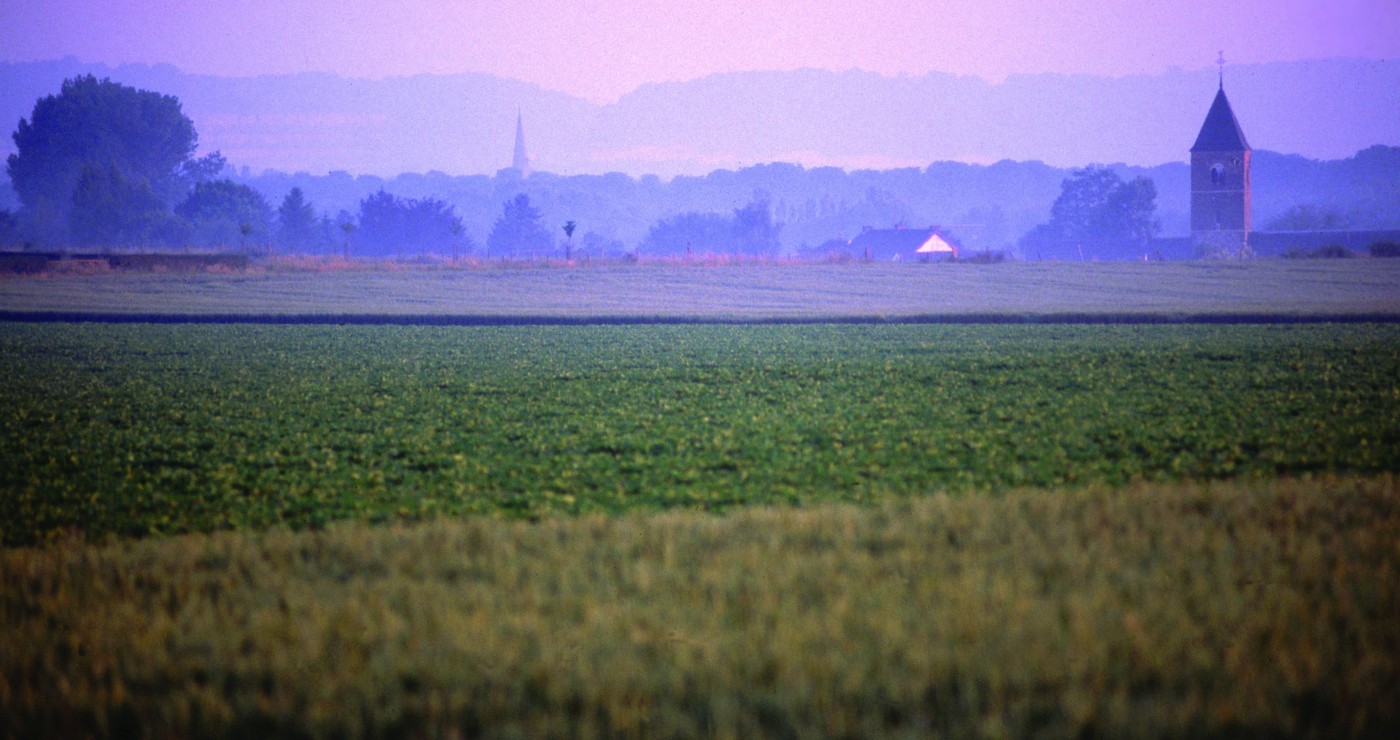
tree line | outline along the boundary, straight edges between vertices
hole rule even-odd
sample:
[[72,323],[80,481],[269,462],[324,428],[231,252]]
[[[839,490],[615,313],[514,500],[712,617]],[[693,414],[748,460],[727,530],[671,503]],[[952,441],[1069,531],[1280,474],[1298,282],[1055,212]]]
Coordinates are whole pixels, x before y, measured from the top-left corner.
[[[526,257],[633,251],[654,255],[714,252],[771,255],[781,252],[785,219],[798,224],[805,251],[839,249],[854,218],[871,227],[908,223],[914,213],[889,191],[871,186],[857,204],[774,202],[766,189],[756,186],[747,202],[724,209],[659,213],[631,248],[613,235],[585,227],[577,244],[573,239],[577,221],[551,226],[524,191],[505,197],[483,244],[474,242],[455,206],[438,196],[402,197],[381,189],[362,198],[355,209],[319,210],[300,187],[292,186],[275,210],[261,192],[231,176],[235,174],[219,151],[197,157],[198,135],[177,99],[87,75],[65,81],[58,93],[38,100],[30,117],[19,122],[6,168],[21,205],[18,213],[0,213],[0,233],[10,242],[109,248],[195,248],[397,256],[423,253]],[[1147,241],[1161,229],[1155,215],[1156,186],[1145,176],[1124,181],[1108,168],[1085,168],[1063,180],[1048,222],[1033,227],[1020,241],[1023,250],[1088,238]],[[769,165],[761,172],[776,180],[792,176],[792,165]],[[1006,232],[1005,214],[985,213],[984,217]]]
[[0,231],[9,241],[90,248],[158,248],[189,247],[259,251],[313,251],[330,248],[342,240],[364,254],[387,254],[407,243],[427,252],[451,248],[463,230],[452,206],[438,199],[402,199],[381,191],[362,200],[357,217],[342,211],[335,219],[317,212],[299,188],[292,188],[275,212],[261,193],[228,177],[228,163],[218,151],[197,158],[198,134],[176,98],[87,75],[64,81],[58,93],[37,100],[31,116],[20,120],[13,137],[17,151],[7,157],[7,174],[21,205],[18,213],[0,213]]

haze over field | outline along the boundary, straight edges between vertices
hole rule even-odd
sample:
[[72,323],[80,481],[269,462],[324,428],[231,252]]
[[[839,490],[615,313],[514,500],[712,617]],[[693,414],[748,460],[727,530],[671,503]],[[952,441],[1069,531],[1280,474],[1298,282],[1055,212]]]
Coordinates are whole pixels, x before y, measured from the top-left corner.
[[434,169],[454,174],[492,173],[508,164],[515,111],[522,110],[535,167],[559,173],[693,174],[772,161],[852,169],[924,166],[933,161],[1041,160],[1060,167],[1112,161],[1149,166],[1182,159],[1216,84],[1216,53],[1224,50],[1226,85],[1255,147],[1314,158],[1344,158],[1372,144],[1400,145],[1400,6],[1386,0],[1176,3],[1098,2],[910,2],[826,3],[797,10],[773,0],[742,2],[405,2],[390,11],[366,2],[242,3],[218,7],[199,3],[71,2],[55,13],[52,2],[13,0],[0,9],[0,112],[7,127],[67,76],[87,71],[179,96],[200,133],[201,151],[221,150],[235,166],[389,175]]
[[1400,737],[1400,465],[1400,0],[61,0],[0,0],[0,461],[0,737],[1107,736]]
[[[1216,87],[1216,68],[1117,78],[1044,74],[1015,77],[998,84],[940,73],[899,78],[858,71],[733,72],[693,81],[649,85],[602,106],[525,83],[476,73],[371,80],[315,73],[253,78],[198,77],[169,66],[104,66],[72,60],[0,65],[0,121],[29,116],[35,98],[56,92],[62,80],[87,73],[178,96],[200,133],[201,151],[221,150],[238,167],[323,174],[335,170],[384,176],[437,170],[453,174],[490,174],[510,164],[517,109],[523,113],[530,159],[537,169],[566,175],[620,171],[635,175],[693,175],[775,161],[855,170],[924,167],[935,161],[1043,161],[1061,168],[1116,161],[1145,167],[1183,160]],[[1231,67],[1227,87],[1252,141],[1271,151],[1340,160],[1374,144],[1400,144],[1400,61],[1330,60]],[[8,137],[0,149],[14,151]]]

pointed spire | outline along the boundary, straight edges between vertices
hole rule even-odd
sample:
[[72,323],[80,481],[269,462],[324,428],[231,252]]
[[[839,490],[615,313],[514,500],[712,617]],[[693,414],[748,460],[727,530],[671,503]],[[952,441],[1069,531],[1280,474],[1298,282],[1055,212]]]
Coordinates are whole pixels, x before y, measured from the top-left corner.
[[1190,151],[1239,152],[1251,150],[1221,85],[1195,142]]
[[526,151],[523,128],[523,117],[519,109],[518,109],[516,134],[512,168],[518,170],[522,177],[530,174],[531,170],[528,156]]

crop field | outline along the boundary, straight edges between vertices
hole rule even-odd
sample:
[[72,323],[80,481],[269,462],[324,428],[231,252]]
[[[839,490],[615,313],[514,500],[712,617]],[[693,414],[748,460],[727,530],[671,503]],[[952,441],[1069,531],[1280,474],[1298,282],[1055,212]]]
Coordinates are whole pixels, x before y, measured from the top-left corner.
[[451,514],[540,515],[688,508],[721,511],[744,505],[871,501],[937,491],[964,492],[1174,480],[1394,471],[1400,453],[1400,328],[1392,325],[1222,326],[853,326],[471,327],[8,325],[0,333],[0,390],[9,408],[1,420],[0,527],[6,544],[31,544],[78,529],[89,536],[162,534],[276,526],[312,527],[343,519],[377,522]]
[[107,541],[0,550],[0,734],[12,737],[654,737],[1395,737],[1400,676],[1400,480],[1386,477],[1153,485],[955,497],[935,495],[867,506],[824,506],[798,510],[750,509],[720,517],[692,513],[548,518],[536,524],[467,518],[388,527],[337,525],[311,532],[273,531]]
[[[1055,736],[1392,735],[1400,726],[1400,481],[1400,324],[448,326],[0,323],[0,736]],[[49,283],[71,309],[79,282]],[[144,277],[170,289],[190,278]]]

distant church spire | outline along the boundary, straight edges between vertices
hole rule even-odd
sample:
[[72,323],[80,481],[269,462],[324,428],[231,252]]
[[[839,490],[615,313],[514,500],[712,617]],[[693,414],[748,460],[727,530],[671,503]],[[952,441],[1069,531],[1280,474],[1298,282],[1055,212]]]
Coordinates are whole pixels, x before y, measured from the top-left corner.
[[523,118],[518,108],[517,123],[517,129],[516,133],[512,168],[518,171],[522,177],[527,176],[531,173],[530,163],[526,150],[523,128]]

